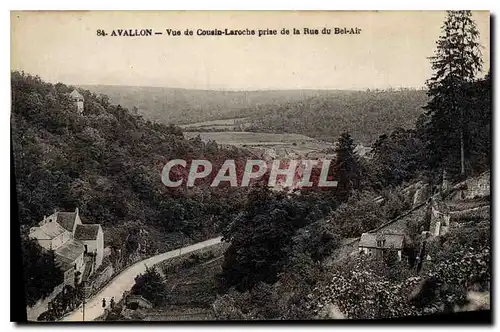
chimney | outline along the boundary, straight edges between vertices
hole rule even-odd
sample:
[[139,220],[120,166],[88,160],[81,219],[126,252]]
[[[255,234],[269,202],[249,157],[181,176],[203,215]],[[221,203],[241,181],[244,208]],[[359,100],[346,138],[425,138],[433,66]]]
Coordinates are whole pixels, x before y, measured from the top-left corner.
[[79,210],[77,206],[75,209],[76,216],[77,215],[79,215]]

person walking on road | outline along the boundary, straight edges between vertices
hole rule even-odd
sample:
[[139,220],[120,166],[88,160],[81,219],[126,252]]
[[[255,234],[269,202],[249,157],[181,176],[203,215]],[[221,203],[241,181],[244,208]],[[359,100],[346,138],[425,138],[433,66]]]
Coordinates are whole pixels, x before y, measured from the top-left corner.
[[115,300],[114,302],[114,297],[112,297],[110,301],[110,306],[112,310],[114,308]]
[[106,301],[104,297],[102,300],[102,307],[105,308],[106,306]]

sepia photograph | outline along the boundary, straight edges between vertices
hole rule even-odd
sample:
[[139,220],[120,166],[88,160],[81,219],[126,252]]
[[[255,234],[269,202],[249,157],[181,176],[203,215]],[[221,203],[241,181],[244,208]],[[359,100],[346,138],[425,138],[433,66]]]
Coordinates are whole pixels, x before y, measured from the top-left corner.
[[491,323],[491,239],[492,89],[489,11],[452,10],[446,11],[10,11],[10,93],[11,179],[11,262],[17,266],[11,282],[11,310],[20,322],[41,323],[303,321],[381,322],[423,322],[438,321]]

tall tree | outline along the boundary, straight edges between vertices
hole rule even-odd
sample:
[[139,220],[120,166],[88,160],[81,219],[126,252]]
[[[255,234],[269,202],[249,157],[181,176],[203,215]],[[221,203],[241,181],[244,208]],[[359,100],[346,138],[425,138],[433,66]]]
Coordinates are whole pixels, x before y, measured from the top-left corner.
[[340,136],[336,150],[336,158],[334,164],[333,163],[334,179],[338,182],[336,192],[336,198],[341,202],[345,202],[348,198],[353,190],[359,189],[360,185],[360,170],[358,157],[354,149],[354,144],[353,140],[348,132],[343,132]]
[[222,265],[222,271],[218,279],[221,290],[234,287],[239,291],[245,291],[252,288],[260,281],[271,284],[277,281],[278,275],[282,270],[286,259],[287,248],[291,241],[294,232],[305,224],[306,205],[288,198],[285,194],[274,193],[266,186],[255,186],[249,194],[249,198],[244,210],[227,228],[223,233],[224,238],[230,245],[224,255],[224,261]]
[[466,85],[474,81],[478,72],[482,69],[480,46],[478,41],[479,33],[470,11],[448,11],[446,19],[442,28],[442,33],[437,42],[437,48],[434,56],[430,58],[434,74],[427,82],[428,94],[431,99],[425,107],[430,118],[429,134],[430,144],[430,149],[434,157],[433,161],[446,167],[456,163],[456,158],[460,156],[460,175],[465,177],[465,168],[466,148],[465,144],[466,128],[465,102],[467,97],[464,90]]
[[54,252],[52,250],[48,251],[42,248],[36,241],[25,236],[21,237],[22,252],[23,258],[24,284],[27,304],[31,306],[35,304],[40,299],[47,297],[54,289],[58,285],[63,282],[63,273],[60,268],[56,265]]
[[402,128],[398,128],[389,135],[384,134],[379,137],[372,146],[373,148],[372,154],[373,158],[369,161],[372,171],[372,177],[371,181],[373,186],[378,189],[382,189],[388,186],[398,186],[403,182],[411,179],[421,167],[426,156],[424,154],[424,145],[417,131],[412,129],[407,130]]

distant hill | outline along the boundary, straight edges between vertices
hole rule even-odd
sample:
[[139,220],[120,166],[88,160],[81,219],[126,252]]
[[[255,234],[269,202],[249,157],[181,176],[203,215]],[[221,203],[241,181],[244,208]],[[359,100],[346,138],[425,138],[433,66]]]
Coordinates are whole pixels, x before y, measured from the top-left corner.
[[[156,87],[115,86],[105,85],[84,85],[79,86],[94,93],[107,95],[113,104],[118,104],[130,109],[137,107],[140,114],[151,120],[167,124],[184,124],[237,117],[250,110],[266,105],[279,105],[290,102],[297,102],[311,97],[320,96],[326,93],[332,93],[319,90],[294,90],[272,91],[229,91],[207,90],[195,90],[174,88]],[[341,93],[336,91],[333,93]]]
[[96,86],[81,86],[95,93],[108,95],[112,103],[121,105],[130,109],[137,107],[139,113],[148,119],[166,124],[186,124],[207,121],[236,118],[245,118],[245,129],[258,132],[297,133],[325,140],[334,141],[344,129],[349,131],[355,139],[368,145],[381,134],[389,132],[398,127],[408,128],[413,126],[427,100],[426,92],[422,90],[375,91],[324,90],[236,91],[194,90],[173,88],[94,85]]
[[280,133],[285,132],[302,134],[327,141],[335,141],[343,131],[349,131],[355,140],[366,145],[371,145],[380,135],[389,133],[398,128],[410,128],[414,126],[417,119],[423,112],[422,108],[427,102],[428,98],[424,90],[404,90],[402,91],[352,91],[334,94],[325,94],[307,99],[303,101],[288,103],[271,107],[262,107],[252,114],[247,114],[252,119],[246,123],[246,130],[251,131]]

